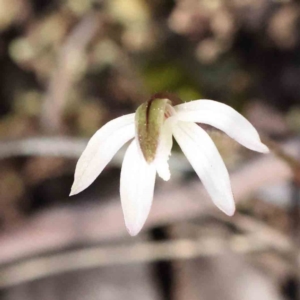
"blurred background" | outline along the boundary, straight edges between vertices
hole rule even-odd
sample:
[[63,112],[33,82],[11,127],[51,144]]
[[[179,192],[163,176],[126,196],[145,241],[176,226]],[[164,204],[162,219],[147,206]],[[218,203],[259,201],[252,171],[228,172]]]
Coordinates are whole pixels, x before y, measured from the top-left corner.
[[[268,300],[300,299],[300,216],[299,212],[300,176],[300,3],[291,0],[13,0],[0,0],[0,300],[100,299],[179,300],[183,299]],[[203,98],[216,100],[229,104],[250,120],[273,151],[268,155],[257,154],[242,147],[220,132],[207,128],[218,147],[230,172],[238,212],[231,218],[224,215],[214,207],[196,175],[176,145],[170,161],[172,179],[167,183],[157,178],[153,207],[145,227],[137,237],[129,237],[124,225],[119,196],[119,178],[124,148],[113,160],[92,186],[77,196],[68,198],[76,162],[91,135],[106,122],[124,114],[131,113],[154,93],[162,91],[173,92],[185,101]]]

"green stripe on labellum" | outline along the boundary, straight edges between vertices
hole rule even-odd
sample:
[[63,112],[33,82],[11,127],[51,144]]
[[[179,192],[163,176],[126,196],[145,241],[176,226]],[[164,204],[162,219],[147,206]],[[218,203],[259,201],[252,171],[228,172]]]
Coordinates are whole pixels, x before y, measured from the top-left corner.
[[146,161],[150,163],[154,160],[158,146],[161,130],[165,120],[165,113],[167,104],[172,103],[167,99],[152,99],[138,107],[135,117],[136,130],[139,143],[141,150]]

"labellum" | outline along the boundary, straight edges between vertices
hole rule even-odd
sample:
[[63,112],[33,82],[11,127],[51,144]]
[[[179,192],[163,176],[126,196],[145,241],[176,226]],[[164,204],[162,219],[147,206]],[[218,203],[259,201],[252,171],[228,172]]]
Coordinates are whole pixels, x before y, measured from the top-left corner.
[[161,130],[165,120],[168,116],[167,108],[171,103],[169,99],[159,99],[161,98],[153,99],[153,98],[141,105],[140,105],[136,112],[135,119],[135,123],[138,141],[145,160],[150,163],[154,160],[158,146]]

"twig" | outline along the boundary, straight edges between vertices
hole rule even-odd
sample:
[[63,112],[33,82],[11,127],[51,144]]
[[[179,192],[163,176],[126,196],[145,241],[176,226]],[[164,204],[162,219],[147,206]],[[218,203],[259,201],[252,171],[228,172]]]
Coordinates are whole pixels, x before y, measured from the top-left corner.
[[0,141],[0,159],[4,159],[19,156],[49,156],[71,158],[78,158],[84,149],[88,141],[89,140],[81,138],[61,137],[35,137],[31,138],[25,138],[17,140],[4,140]]
[[[23,257],[35,255],[44,251],[54,251],[72,245],[115,239],[122,236],[127,236],[120,205],[119,197],[106,204],[89,207],[75,207],[48,211],[31,219],[21,228],[12,232],[0,235],[0,264],[17,260]],[[187,220],[216,210],[198,179],[191,182],[176,186],[165,185],[167,189],[158,191],[155,195],[152,209],[144,230],[155,226],[159,226],[182,220]],[[292,173],[287,165],[276,157],[269,155],[258,158],[231,175],[231,180],[236,202],[246,198],[260,188],[270,184],[290,180]],[[288,147],[298,147],[294,143]]]
[[52,76],[47,93],[45,97],[41,115],[41,121],[42,125],[47,131],[54,132],[60,128],[61,117],[62,111],[65,106],[67,96],[77,74],[78,70],[78,62],[80,62],[86,47],[98,31],[100,24],[99,12],[91,12],[75,27],[66,40],[61,49],[58,59],[57,67]]
[[[67,137],[52,137],[38,136],[40,137],[27,138],[16,140],[0,140],[0,159],[4,159],[21,156],[31,156],[54,157],[61,157],[73,159],[78,158],[82,153],[87,144],[88,139]],[[171,164],[173,169],[176,169],[182,171],[187,171],[191,169],[191,167],[183,156],[175,153],[172,156]],[[112,164],[116,166],[121,166],[124,155],[124,149],[119,151],[112,161]]]
[[163,242],[146,242],[133,245],[108,247],[100,246],[87,249],[71,251],[60,254],[32,259],[3,268],[0,272],[0,288],[5,288],[37,279],[39,279],[69,271],[82,270],[111,265],[142,263],[166,260],[185,260],[200,257],[213,256],[220,255],[229,250],[241,254],[251,254],[269,250],[271,249],[269,243],[259,240],[254,237],[233,236],[228,240],[217,238],[204,238],[197,240],[180,239]]
[[254,235],[258,241],[259,240],[270,245],[271,248],[275,248],[280,251],[285,252],[293,251],[294,247],[293,242],[288,235],[285,235],[277,230],[276,230],[262,222],[250,216],[247,216],[237,212],[233,218],[228,218],[222,214],[217,214],[213,212],[210,214],[218,219],[221,219],[226,222],[234,225],[245,233],[249,236]]

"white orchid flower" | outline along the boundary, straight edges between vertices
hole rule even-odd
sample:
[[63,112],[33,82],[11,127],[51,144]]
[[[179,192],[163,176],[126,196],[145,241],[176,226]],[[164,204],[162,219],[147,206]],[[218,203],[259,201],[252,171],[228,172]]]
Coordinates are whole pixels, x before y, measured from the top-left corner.
[[120,186],[120,193],[125,223],[130,235],[137,235],[144,224],[151,208],[155,183],[156,173],[166,181],[170,179],[168,160],[171,153],[173,135],[199,177],[216,206],[226,214],[232,216],[235,210],[235,205],[231,188],[229,175],[225,165],[215,145],[207,133],[195,123],[203,123],[216,127],[247,148],[258,152],[267,153],[268,149],[261,141],[256,129],[239,113],[225,104],[210,100],[197,100],[173,106],[167,96],[162,93],[154,95],[148,102],[141,105],[135,113],[122,116],[111,121],[106,124],[94,134],[77,163],[74,181],[70,195],[74,195],[86,189],[98,176],[116,153],[126,142],[133,139],[126,152],[122,166]]

